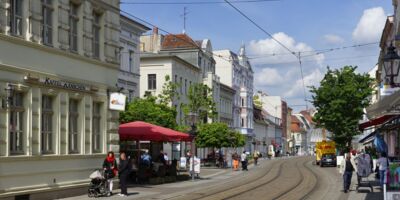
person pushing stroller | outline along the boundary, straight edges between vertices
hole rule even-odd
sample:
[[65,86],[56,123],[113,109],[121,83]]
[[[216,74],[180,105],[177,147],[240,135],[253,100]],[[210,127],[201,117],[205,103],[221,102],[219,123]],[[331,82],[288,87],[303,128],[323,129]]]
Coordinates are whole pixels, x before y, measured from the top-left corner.
[[114,152],[110,151],[111,152],[108,152],[107,156],[103,163],[103,167],[105,179],[107,180],[108,186],[109,191],[108,196],[110,196],[112,195],[113,185],[113,180],[115,176],[116,176],[118,171],[117,162],[114,156]]

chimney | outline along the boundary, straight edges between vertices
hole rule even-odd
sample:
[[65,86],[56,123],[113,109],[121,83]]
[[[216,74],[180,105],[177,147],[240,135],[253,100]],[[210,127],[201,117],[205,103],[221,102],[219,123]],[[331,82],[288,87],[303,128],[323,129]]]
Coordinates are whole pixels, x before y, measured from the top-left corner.
[[158,35],[158,27],[153,27],[153,35]]

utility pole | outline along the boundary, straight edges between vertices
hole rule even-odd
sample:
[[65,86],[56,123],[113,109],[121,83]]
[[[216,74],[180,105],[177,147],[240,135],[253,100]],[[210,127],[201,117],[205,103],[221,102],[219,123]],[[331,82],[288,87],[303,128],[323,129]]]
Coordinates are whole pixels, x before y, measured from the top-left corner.
[[304,75],[302,65],[301,56],[301,52],[298,52],[297,58],[298,58],[300,68],[301,72],[302,81],[303,87],[304,97],[306,108],[307,111],[308,109],[308,104],[307,99],[305,86]]
[[185,6],[184,9],[183,15],[181,15],[183,18],[183,32],[185,35],[186,31],[186,24],[187,16],[189,13],[188,14],[187,9]]

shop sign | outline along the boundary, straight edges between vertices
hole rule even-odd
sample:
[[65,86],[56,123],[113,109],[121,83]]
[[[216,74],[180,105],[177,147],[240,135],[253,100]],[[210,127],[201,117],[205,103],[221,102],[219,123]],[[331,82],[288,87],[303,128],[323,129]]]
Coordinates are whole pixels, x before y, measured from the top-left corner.
[[85,84],[69,82],[70,81],[58,80],[52,79],[48,77],[42,78],[38,78],[32,77],[28,75],[24,77],[25,82],[38,84],[42,84],[48,86],[54,87],[71,90],[79,91],[83,91],[88,92],[92,91],[92,90],[91,86],[85,85]]
[[127,96],[121,93],[111,93],[110,95],[110,99],[109,106],[110,110],[125,111],[126,97]]

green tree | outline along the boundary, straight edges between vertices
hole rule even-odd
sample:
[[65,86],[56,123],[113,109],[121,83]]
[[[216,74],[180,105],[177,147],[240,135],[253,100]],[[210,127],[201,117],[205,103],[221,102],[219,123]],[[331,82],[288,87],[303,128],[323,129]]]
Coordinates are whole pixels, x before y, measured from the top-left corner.
[[259,95],[255,94],[257,95],[254,95],[253,100],[254,105],[258,108],[261,109],[262,107],[262,103],[260,98]]
[[328,67],[328,70],[320,84],[320,87],[311,87],[311,92],[313,93],[312,102],[317,110],[314,119],[319,127],[323,127],[332,132],[332,138],[336,143],[340,150],[349,150],[353,137],[359,133],[358,127],[358,123],[364,114],[363,109],[369,105],[369,97],[373,91],[371,87],[373,81],[368,74],[360,74],[355,72],[358,67],[348,66],[342,67],[344,68],[332,70]]
[[171,79],[169,75],[166,75],[165,78],[165,82],[163,85],[161,93],[158,96],[158,101],[162,104],[169,105],[167,106],[172,106],[172,102],[173,102],[180,99],[180,96],[178,92],[177,91],[178,87],[182,86],[178,83],[175,83],[171,81]]
[[120,123],[126,123],[136,121],[142,121],[169,128],[174,129],[177,127],[176,120],[176,116],[177,114],[174,108],[172,108],[164,104],[157,103],[155,97],[151,96],[147,96],[146,98],[141,99],[137,98],[128,104],[125,111],[120,113]]
[[228,124],[222,123],[212,123],[208,124],[201,124],[199,127],[198,132],[196,138],[196,144],[197,146],[202,148],[206,147],[219,148],[217,149],[224,147],[236,147],[243,146],[245,142],[244,136],[238,132],[236,131],[230,130],[227,125]]
[[188,104],[184,105],[182,105],[184,113],[187,114],[191,112],[197,113],[200,122],[205,119],[208,118],[214,119],[217,117],[218,113],[216,110],[216,105],[213,99],[212,92],[211,87],[210,89],[207,85],[200,83],[194,83],[189,87],[188,98]]

